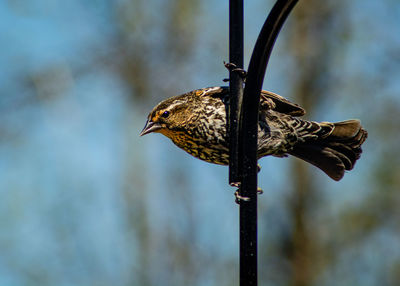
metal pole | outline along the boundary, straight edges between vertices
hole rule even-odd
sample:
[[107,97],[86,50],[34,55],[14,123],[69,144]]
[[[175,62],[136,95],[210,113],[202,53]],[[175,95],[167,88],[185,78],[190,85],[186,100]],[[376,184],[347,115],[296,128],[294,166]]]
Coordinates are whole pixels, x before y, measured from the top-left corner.
[[258,128],[258,119],[260,95],[267,65],[276,39],[282,26],[290,12],[297,2],[297,0],[278,0],[272,9],[265,22],[259,35],[253,51],[248,70],[244,92],[241,112],[239,136],[240,143],[239,160],[241,167],[241,186],[240,195],[250,199],[240,201],[240,286],[257,286],[257,171],[257,150]]
[[[229,183],[232,184],[240,182],[240,178],[239,143],[239,122],[242,98],[243,98],[243,78],[236,72],[230,71],[229,75],[230,83],[230,98],[228,108],[229,143],[230,149],[229,172]],[[243,0],[230,0],[229,5],[229,62],[239,68],[243,68]]]

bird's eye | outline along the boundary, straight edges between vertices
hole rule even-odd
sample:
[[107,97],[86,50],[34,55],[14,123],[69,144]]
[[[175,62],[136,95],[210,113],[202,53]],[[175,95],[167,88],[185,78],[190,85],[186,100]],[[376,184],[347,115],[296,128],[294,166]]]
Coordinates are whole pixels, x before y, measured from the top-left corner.
[[161,116],[164,118],[167,118],[169,115],[170,114],[169,111],[164,111]]

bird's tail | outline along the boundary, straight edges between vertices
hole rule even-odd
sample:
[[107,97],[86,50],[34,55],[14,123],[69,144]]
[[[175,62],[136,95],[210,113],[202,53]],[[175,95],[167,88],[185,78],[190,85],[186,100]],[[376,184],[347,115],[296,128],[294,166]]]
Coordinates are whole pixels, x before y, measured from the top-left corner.
[[351,170],[354,166],[355,162],[359,159],[362,152],[361,146],[367,137],[367,131],[362,128],[359,120],[349,120],[335,123],[325,122],[317,123],[313,121],[311,125],[315,127],[320,126],[313,130],[312,134],[317,136],[311,136],[302,143],[295,145],[290,154],[310,163],[324,171],[328,176],[337,181],[343,177],[345,170]]

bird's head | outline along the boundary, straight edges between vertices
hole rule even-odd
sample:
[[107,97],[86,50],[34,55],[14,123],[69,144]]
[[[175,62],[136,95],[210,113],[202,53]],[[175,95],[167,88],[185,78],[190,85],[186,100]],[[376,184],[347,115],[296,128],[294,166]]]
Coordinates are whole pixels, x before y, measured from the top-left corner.
[[153,109],[149,114],[145,126],[140,134],[142,136],[153,132],[157,132],[162,134],[174,140],[174,135],[180,132],[187,130],[189,123],[195,121],[196,113],[192,111],[194,111],[195,105],[189,96],[185,95],[180,95],[182,96],[173,97],[163,101],[156,105]]
[[203,118],[210,116],[210,112],[217,109],[218,106],[223,106],[222,99],[229,92],[227,87],[211,87],[207,88],[195,90],[190,92],[164,100],[154,107],[152,111],[149,113],[146,124],[140,135],[142,136],[153,132],[157,132],[162,134],[173,140],[175,143],[187,139],[187,135],[191,136],[193,129],[199,128],[198,122]]

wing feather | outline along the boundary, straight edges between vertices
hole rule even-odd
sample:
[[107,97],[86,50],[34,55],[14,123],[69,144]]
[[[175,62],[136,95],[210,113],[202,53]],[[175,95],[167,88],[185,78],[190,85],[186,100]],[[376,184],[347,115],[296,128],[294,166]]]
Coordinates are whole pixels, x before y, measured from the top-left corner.
[[294,116],[302,116],[305,114],[305,110],[300,106],[296,104],[291,102],[285,98],[277,94],[268,91],[262,90],[261,95],[261,105],[260,107],[274,110],[278,112]]
[[[260,98],[260,109],[270,109],[275,111],[293,116],[302,116],[305,114],[305,110],[300,106],[296,104],[291,102],[285,98],[279,95],[269,91],[262,90]],[[222,99],[229,93],[229,87],[224,86],[222,87],[212,87],[196,90],[192,92],[197,96],[203,96],[218,97]]]

